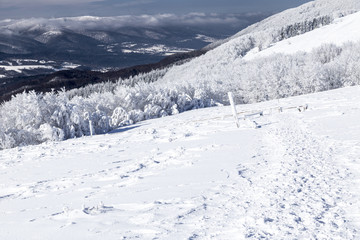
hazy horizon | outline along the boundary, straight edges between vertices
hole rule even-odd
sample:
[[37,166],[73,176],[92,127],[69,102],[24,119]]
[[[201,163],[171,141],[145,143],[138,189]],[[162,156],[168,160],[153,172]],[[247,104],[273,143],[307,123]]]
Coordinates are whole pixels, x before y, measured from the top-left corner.
[[136,15],[141,15],[171,14],[182,15],[196,12],[200,13],[209,14],[213,13],[225,15],[230,14],[265,13],[275,13],[289,8],[298,6],[310,0],[295,0],[291,1],[285,0],[274,0],[270,2],[266,0],[185,0],[181,1],[165,0],[138,0],[136,1],[130,0],[62,0],[61,2],[53,0],[34,0],[30,2],[25,0],[1,0],[0,5],[0,20],[9,19],[34,18],[42,17],[47,18],[72,17],[81,16],[98,16],[102,17],[109,16]]

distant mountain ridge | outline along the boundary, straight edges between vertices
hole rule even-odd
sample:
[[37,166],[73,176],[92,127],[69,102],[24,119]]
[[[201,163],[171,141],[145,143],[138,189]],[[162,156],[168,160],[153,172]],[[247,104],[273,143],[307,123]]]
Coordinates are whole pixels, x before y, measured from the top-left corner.
[[[15,64],[12,60],[36,60],[51,61],[55,63],[48,65],[54,67],[53,72],[60,69],[56,67],[65,63],[65,62],[97,70],[119,69],[132,66],[158,62],[166,56],[200,49],[211,42],[227,37],[235,32],[238,28],[242,28],[267,16],[263,13],[251,15],[241,14],[229,17],[220,15],[192,14],[181,16],[170,14],[131,16],[103,17],[87,16],[59,18],[8,19],[0,21],[0,74],[10,77],[32,75],[31,72],[26,72],[22,75],[15,72],[1,72],[1,66]],[[49,70],[43,72],[49,73]]]
[[[166,14],[154,16],[149,15],[137,16],[102,17],[85,16],[79,17],[46,19],[40,18],[12,20],[0,20],[0,100],[7,100],[14,94],[24,91],[34,90],[43,91],[57,90],[63,87],[70,89],[105,81],[116,81],[120,78],[126,78],[155,69],[165,67],[178,61],[197,56],[206,52],[199,49],[218,39],[226,37],[226,33],[233,32],[265,17],[267,15],[260,14],[229,16],[207,15],[196,13],[183,16],[179,16]],[[59,79],[49,84],[52,78]],[[191,19],[195,19],[197,23],[191,22]],[[211,22],[203,26],[207,21]]]

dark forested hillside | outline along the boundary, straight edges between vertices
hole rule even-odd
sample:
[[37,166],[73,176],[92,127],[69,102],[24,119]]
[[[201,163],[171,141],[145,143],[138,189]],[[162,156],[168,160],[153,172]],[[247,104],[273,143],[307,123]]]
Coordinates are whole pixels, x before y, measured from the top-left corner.
[[59,71],[54,73],[24,77],[18,77],[6,79],[2,79],[3,83],[0,86],[0,101],[6,101],[10,99],[12,95],[26,91],[34,90],[38,92],[48,92],[54,90],[59,90],[63,88],[67,90],[83,87],[90,84],[105,82],[109,81],[113,82],[134,76],[140,73],[147,73],[153,70],[164,68],[169,66],[201,55],[205,53],[205,50],[199,50],[186,53],[177,54],[167,57],[160,61],[153,64],[139,65],[122,69],[120,70],[104,72],[87,70],[77,70],[79,69]]

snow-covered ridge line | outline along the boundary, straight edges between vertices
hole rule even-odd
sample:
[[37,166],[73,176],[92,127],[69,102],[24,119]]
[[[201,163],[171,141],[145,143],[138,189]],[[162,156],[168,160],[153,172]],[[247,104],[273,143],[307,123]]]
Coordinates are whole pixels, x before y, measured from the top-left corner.
[[[285,28],[292,21],[291,17],[294,15],[296,19],[305,18],[301,22],[310,17],[313,19],[321,14],[339,7],[338,10],[347,9],[353,9],[354,6],[360,6],[360,2],[353,0],[342,2],[325,1],[319,0],[294,9],[287,10],[270,18],[248,28],[242,31],[227,42],[199,57],[181,66],[173,67],[163,78],[167,83],[172,79],[176,79],[180,82],[187,81],[202,81],[221,82],[227,77],[227,82],[237,83],[239,88],[245,88],[249,85],[249,81],[260,81],[256,76],[246,77],[248,71],[244,65],[243,58],[248,52],[258,49],[263,50],[272,45],[273,41],[279,37],[278,31],[273,32],[274,27],[280,29]],[[346,28],[348,34],[344,31],[344,39],[351,35],[355,28],[359,28],[354,21],[352,30],[351,27]],[[329,26],[328,31],[331,31],[333,24],[325,26]],[[253,32],[246,32],[253,28]],[[321,42],[317,45],[330,42]],[[305,35],[313,32],[311,31],[304,34]],[[353,10],[349,10],[348,13],[353,12]],[[342,18],[346,19],[349,15]],[[342,7],[337,5],[342,4]],[[272,33],[276,34],[273,37]],[[284,23],[284,25],[277,24]]]
[[327,18],[331,21],[334,19],[351,14],[360,10],[360,2],[356,0],[344,0],[340,1],[322,0],[316,0],[311,2],[306,3],[299,7],[286,10],[278,14],[272,16],[248,27],[231,37],[227,39],[216,42],[206,47],[206,49],[213,49],[231,40],[250,34],[266,35],[274,36],[275,41],[281,33],[283,27],[292,26],[306,22],[310,22],[316,19]]
[[360,41],[360,31],[355,30],[360,28],[360,12],[350,14],[345,17],[337,19],[331,24],[304,34],[274,43],[273,45],[265,49],[261,50],[257,48],[252,49],[251,53],[247,54],[244,58],[246,60],[250,60],[255,58],[259,58],[263,57],[270,56],[276,53],[293,54],[300,51],[310,52],[314,49],[319,47],[324,44],[333,44],[339,46],[349,42],[355,42]]

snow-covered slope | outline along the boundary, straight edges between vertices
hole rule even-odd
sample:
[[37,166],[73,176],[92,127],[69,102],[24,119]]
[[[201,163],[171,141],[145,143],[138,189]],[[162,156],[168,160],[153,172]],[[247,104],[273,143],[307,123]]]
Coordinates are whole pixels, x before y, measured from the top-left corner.
[[[0,119],[0,149],[39,143],[49,140],[62,140],[91,134],[88,121],[92,120],[95,133],[104,133],[117,127],[149,119],[176,114],[187,110],[228,104],[227,92],[232,91],[239,103],[251,103],[327,90],[360,84],[360,52],[359,13],[354,13],[337,19],[325,26],[321,26],[321,22],[306,22],[289,28],[279,25],[284,35],[276,35],[284,38],[294,36],[264,48],[266,39],[275,40],[262,32],[257,32],[235,38],[197,58],[182,64],[140,75],[114,83],[104,83],[65,93],[23,94],[0,106],[0,115],[5,116]],[[273,54],[277,52],[292,53],[303,49],[309,51],[293,54]],[[317,1],[328,5],[333,6],[331,1]],[[345,8],[352,9],[351,0]],[[248,62],[246,55],[255,59]],[[295,10],[304,12],[304,6]],[[298,29],[302,34],[296,37]],[[8,112],[17,113],[9,116]],[[310,51],[314,46],[319,48]],[[348,41],[352,42],[341,45]]]
[[259,52],[259,48],[255,48],[246,55],[243,59],[249,60],[273,55],[277,53],[289,54],[293,54],[299,51],[303,51],[310,52],[314,49],[319,47],[324,44],[334,44],[340,46],[348,42],[356,42],[360,41],[360,11],[342,18],[336,19],[332,24],[319,28],[307,33],[284,40],[276,43],[272,46],[266,49]]
[[[237,106],[242,115],[265,109],[263,117],[253,116],[240,121],[241,127],[237,129],[232,119],[230,107],[225,107],[197,110],[175,116],[143,122],[137,125],[118,129],[110,134],[0,151],[0,239],[105,239],[318,239],[360,239],[360,197],[358,189],[360,177],[360,87],[352,87],[338,90],[258,104]],[[291,107],[308,104],[309,109],[303,113]],[[260,128],[254,129],[252,121],[256,121]],[[285,108],[282,113],[277,112],[279,107]]]
[[[204,55],[184,64],[138,76],[113,84],[97,85],[71,92],[39,94],[23,93],[0,106],[0,148],[13,148],[0,151],[0,239],[252,239],[360,239],[360,195],[358,189],[360,182],[360,86],[289,98],[284,97],[360,84],[360,46],[358,29],[359,23],[359,2],[352,0],[341,1],[318,0],[296,9],[292,9],[251,27]],[[240,129],[236,127],[229,107],[219,106],[227,103],[227,91],[233,91],[239,104],[278,98],[283,99],[239,106]],[[108,134],[78,138],[93,131],[98,134],[134,122],[139,123],[117,129]],[[155,120],[143,120],[216,105],[220,107],[192,111]],[[323,43],[343,44],[346,40],[354,43],[341,46],[328,45],[309,51]],[[253,60],[247,60],[245,55],[252,49]],[[304,113],[298,105],[310,107]],[[294,54],[295,50],[305,50],[310,52]],[[76,139],[52,143],[68,138]],[[46,142],[36,146],[22,146]],[[342,14],[348,16],[333,20]]]
[[264,35],[268,34],[270,35],[275,34],[283,28],[289,26],[300,23],[312,21],[317,18],[328,16],[330,19],[334,19],[356,12],[360,10],[360,2],[357,0],[343,0],[339,1],[329,0],[317,0],[304,4],[300,7],[289,9],[278,14],[272,16],[258,23],[252,25],[233,36],[227,39],[216,42],[207,46],[208,50],[214,48],[220,45],[233,39],[256,33]]
[[[265,59],[253,63],[261,66],[265,62],[272,62],[276,65],[282,65],[281,58],[267,59],[263,57],[273,56],[275,52],[293,53],[303,49],[308,51],[325,44],[332,43],[336,45],[347,42],[358,43],[360,40],[360,34],[359,29],[360,15],[356,10],[360,10],[360,2],[355,0],[341,1],[318,0],[299,7],[283,12],[252,26],[229,39],[224,43],[203,55],[183,65],[174,67],[164,76],[160,84],[173,82],[177,83],[188,82],[191,84],[202,82],[209,85],[214,84],[218,84],[220,89],[226,84],[238,85],[238,89],[242,89],[251,83],[260,81],[249,76],[244,57],[249,52],[254,59],[256,54],[260,51],[258,59]],[[348,14],[344,17],[335,19],[323,26],[320,19],[315,25],[316,27],[313,29],[314,22],[307,20],[323,16],[329,16],[324,14],[331,14],[331,18],[342,14],[333,14],[334,12]],[[300,60],[297,67],[287,66],[282,68],[286,69],[289,68],[294,69],[301,68],[302,60]],[[269,82],[262,82],[266,85],[272,84],[269,77]],[[287,62],[298,61],[296,55],[293,60]],[[294,46],[287,44],[293,42],[297,44]],[[316,65],[316,60],[313,59],[313,64]],[[298,81],[294,78],[293,82]],[[338,63],[338,59],[334,62]],[[261,55],[263,50],[264,55]],[[289,25],[293,27],[288,28]],[[308,77],[303,76],[304,79]],[[275,44],[274,48],[271,47]]]
[[[253,30],[247,34],[241,34],[201,56],[183,64],[170,67],[166,69],[158,70],[114,83],[105,83],[61,94],[49,93],[45,95],[38,94],[20,95],[10,102],[0,106],[0,115],[5,115],[0,120],[0,149],[39,143],[49,140],[62,140],[91,134],[88,121],[93,121],[94,132],[104,133],[120,126],[153,118],[171,115],[192,109],[228,104],[227,92],[232,91],[239,103],[250,103],[356,85],[360,84],[360,40],[359,26],[360,15],[356,10],[359,3],[353,0],[342,1],[340,7],[338,2],[321,0],[316,1],[279,14],[248,28]],[[277,52],[290,53],[300,50],[305,46],[309,52],[288,55],[280,54],[272,54]],[[250,61],[243,57],[247,55],[257,59]],[[8,115],[7,112],[15,112],[20,114]],[[353,43],[335,46],[348,41]],[[341,18],[332,19],[341,15],[347,15]],[[142,50],[153,50],[153,48],[145,48]],[[291,42],[295,47],[288,47]],[[314,46],[319,48],[310,51]],[[114,50],[109,47],[107,51]]]

